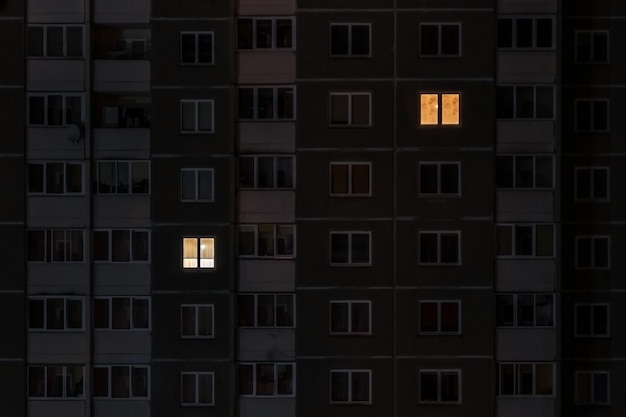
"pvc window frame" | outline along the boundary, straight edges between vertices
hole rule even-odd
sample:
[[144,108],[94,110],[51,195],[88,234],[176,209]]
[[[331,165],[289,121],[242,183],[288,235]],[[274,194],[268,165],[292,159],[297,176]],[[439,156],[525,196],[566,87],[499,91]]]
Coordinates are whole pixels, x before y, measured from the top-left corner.
[[[329,335],[334,336],[349,336],[353,335],[358,336],[368,336],[372,335],[372,304],[371,300],[329,300]],[[332,304],[342,304],[347,305],[348,311],[348,317],[347,319],[348,331],[332,331]],[[368,311],[368,331],[364,332],[356,331],[352,329],[352,315],[353,313],[352,306],[358,304],[363,304],[367,305]]]

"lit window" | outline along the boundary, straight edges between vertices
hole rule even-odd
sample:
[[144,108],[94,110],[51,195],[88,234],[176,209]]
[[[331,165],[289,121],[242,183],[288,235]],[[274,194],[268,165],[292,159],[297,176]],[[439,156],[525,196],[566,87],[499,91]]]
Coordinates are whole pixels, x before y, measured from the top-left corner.
[[330,301],[330,334],[335,335],[371,335],[371,301],[365,301],[350,300],[342,301],[333,301]]
[[94,299],[94,329],[119,330],[150,330],[150,297],[98,297]]
[[267,18],[268,17],[242,18],[238,19],[238,48],[242,50],[259,49],[257,50],[288,49],[292,49],[294,42],[294,32],[292,28],[294,25],[294,19],[289,17]]
[[461,372],[458,370],[419,370],[419,403],[461,403]]
[[63,366],[50,365],[46,366],[28,366],[28,398],[49,398],[82,399],[84,394],[84,366]]
[[210,304],[183,304],[181,307],[181,338],[210,338],[214,337],[214,305]]
[[554,186],[554,159],[552,155],[498,155],[496,158],[496,184],[498,188],[509,189],[552,189]]
[[500,224],[496,226],[497,238],[497,256],[502,257],[550,257],[554,256],[554,225],[550,224]]
[[28,94],[28,125],[33,127],[81,125],[84,120],[83,97],[81,94]]
[[258,87],[240,87],[238,91],[238,114],[240,120],[293,120],[295,117],[295,88],[292,86],[280,86],[276,87],[268,86]]
[[554,363],[498,363],[498,396],[554,396]]
[[284,156],[260,155],[256,156],[250,155],[246,155],[239,158],[239,184],[241,189],[289,189],[294,188],[295,174],[295,161],[293,156]]
[[150,255],[150,233],[148,230],[124,229],[118,229],[114,230],[95,230],[93,236],[93,260],[99,262],[148,262]]
[[360,162],[331,162],[330,167],[331,175],[330,196],[350,196],[355,197],[371,195],[371,164]]
[[461,305],[459,301],[419,301],[419,332],[422,334],[460,334],[461,312]]
[[335,127],[340,126],[362,127],[371,125],[371,93],[330,93],[330,125]]
[[419,264],[423,266],[452,265],[460,265],[461,261],[460,257],[461,251],[461,233],[457,231],[428,232],[419,232]]
[[57,297],[45,297],[43,298],[29,298],[28,303],[28,326],[29,330],[46,330],[83,330],[83,298]]
[[610,269],[610,238],[607,236],[576,236],[576,246],[575,263],[576,269]]
[[578,132],[607,132],[609,129],[609,99],[580,99],[575,101],[575,130]]
[[97,194],[145,194],[149,192],[150,186],[150,170],[148,161],[97,161],[98,168],[97,173]]
[[71,162],[50,162],[34,162],[28,163],[28,190],[29,194],[83,194],[83,164]]
[[576,405],[608,405],[610,396],[609,379],[610,375],[608,371],[583,371],[575,373],[575,380],[576,394],[575,401]]
[[555,101],[553,85],[543,85],[535,86],[519,85],[517,86],[498,86],[496,93],[496,106],[497,112],[496,117],[500,119],[554,119],[554,105]]
[[188,269],[194,269],[198,268],[202,269],[207,268],[215,268],[215,254],[214,248],[215,238],[203,237],[192,237],[190,238],[183,238],[183,268]]
[[181,64],[205,64],[203,65],[213,64],[213,32],[182,32],[180,38],[181,58]]
[[554,294],[498,294],[496,301],[496,318],[497,326],[502,327],[554,327]]
[[183,372],[181,375],[181,406],[210,406],[214,405],[214,372]]
[[77,58],[83,56],[83,25],[28,25],[27,32],[28,47],[27,51],[28,57],[67,58]]
[[431,125],[460,125],[460,94],[456,93],[420,93],[420,125],[424,126]]
[[593,303],[589,304],[575,304],[575,337],[608,337],[610,333],[609,324],[609,304],[604,304]]
[[241,327],[295,327],[294,316],[295,312],[294,294],[244,294],[239,296],[237,301],[238,315],[238,325]]
[[609,59],[609,31],[577,31],[575,37],[576,63],[586,63],[590,64],[595,63],[608,63]]
[[287,224],[260,224],[258,225],[241,225],[239,228],[239,256],[245,257],[293,258],[295,255],[295,226]]
[[515,17],[513,18],[499,18],[497,22],[497,47],[503,49],[519,49],[523,50],[534,49],[550,49],[554,47],[554,41],[555,37],[554,30],[554,19],[550,17]]
[[150,377],[149,366],[145,365],[129,366],[125,365],[101,366],[98,365],[93,368],[92,380],[93,378],[93,389],[92,393],[94,397],[99,398],[132,399],[144,399],[149,398],[150,392]]
[[275,363],[267,362],[265,363],[243,363],[239,365],[239,394],[247,396],[256,396],[263,397],[274,396],[293,397],[295,394],[295,363],[281,362]]
[[181,128],[181,133],[190,133],[194,134],[205,133],[214,133],[214,100],[180,100],[181,116],[180,115]]
[[575,199],[580,200],[609,201],[609,167],[575,167]]
[[27,230],[27,260],[30,262],[84,262],[84,230],[71,230],[53,229],[51,230]]
[[186,168],[181,170],[181,201],[186,202],[212,202],[214,199],[214,169],[196,168]]
[[438,195],[460,195],[460,163],[456,162],[419,162],[419,191],[420,195],[425,195],[429,196]]
[[371,29],[370,24],[344,23],[334,23],[330,25],[330,55],[333,57],[370,57],[370,37]]
[[330,232],[330,265],[346,265],[367,266],[371,265],[371,232],[349,231],[344,232]]
[[348,403],[355,404],[371,404],[372,392],[371,370],[343,370],[330,370],[330,404],[344,404]]
[[420,55],[423,57],[457,57],[461,55],[461,25],[457,23],[420,23]]

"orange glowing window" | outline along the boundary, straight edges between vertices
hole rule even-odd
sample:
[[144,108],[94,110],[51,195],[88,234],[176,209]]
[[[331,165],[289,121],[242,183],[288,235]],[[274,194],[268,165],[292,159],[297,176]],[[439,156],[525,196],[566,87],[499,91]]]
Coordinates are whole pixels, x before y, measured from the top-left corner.
[[460,94],[456,93],[446,94],[435,94],[425,93],[420,95],[420,125],[460,125]]

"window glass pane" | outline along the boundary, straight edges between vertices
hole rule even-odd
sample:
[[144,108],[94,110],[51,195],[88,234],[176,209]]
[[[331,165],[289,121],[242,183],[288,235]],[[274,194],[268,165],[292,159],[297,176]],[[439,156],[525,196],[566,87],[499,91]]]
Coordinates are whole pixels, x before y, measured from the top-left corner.
[[183,268],[198,268],[198,238],[183,238]]
[[353,125],[370,125],[370,96],[365,94],[356,94],[351,96],[352,102],[352,110],[351,119]]
[[46,189],[47,193],[63,193],[64,189],[64,163],[46,163]]
[[519,86],[515,88],[516,105],[515,103],[516,108],[515,117],[518,118],[532,118],[535,116],[534,109],[534,87],[521,87]]
[[109,372],[108,368],[104,367],[94,367],[93,374],[93,393],[94,397],[105,397],[109,396]]
[[514,295],[497,295],[496,302],[496,316],[497,326],[507,326],[507,327],[515,325],[514,316],[515,318]]
[[94,299],[94,328],[109,328],[109,299]]
[[149,260],[149,233],[146,231],[132,231],[132,261],[145,261]]
[[459,164],[443,164],[440,166],[441,182],[441,193],[455,194],[459,193]]
[[274,157],[257,157],[257,188],[273,188],[274,184]]
[[352,51],[351,49],[352,55],[369,55],[370,50],[369,33],[369,25],[353,25],[352,28],[352,45],[351,43]]
[[66,239],[66,232],[63,230],[53,230],[52,233],[52,261],[63,262],[67,260],[66,255],[69,244]]
[[527,226],[515,225],[515,256],[533,256],[533,233],[532,226]]
[[45,367],[41,366],[32,366],[28,368],[28,397],[45,397]]
[[349,263],[349,258],[348,249],[349,235],[342,233],[332,233],[331,236],[331,263]]
[[242,156],[239,160],[239,186],[242,188],[251,188],[255,187],[255,174],[254,168],[255,158],[251,157],[246,157]]
[[293,296],[289,295],[276,295],[276,310],[275,314],[276,318],[276,326],[286,327],[290,327],[294,325],[294,309]]
[[444,55],[459,55],[460,51],[459,47],[460,39],[460,27],[457,25],[442,25],[441,30],[441,53]]
[[130,191],[130,162],[126,161],[119,161],[116,163],[117,169],[117,192],[121,194],[128,194]]
[[28,163],[28,189],[29,193],[44,193],[44,164]]
[[369,401],[370,381],[369,377],[369,373],[365,372],[352,372],[352,387],[351,391],[352,401],[364,402]]
[[274,90],[271,88],[257,88],[257,113],[259,119],[270,119],[274,118]]
[[202,33],[198,35],[198,63],[213,63],[213,35],[210,33]]
[[535,187],[540,188],[553,188],[553,158],[550,156],[535,156]]
[[112,329],[130,329],[131,312],[130,311],[130,298],[112,298],[111,302],[112,308]]
[[181,336],[192,336],[196,335],[196,308],[192,306],[181,306]]
[[553,391],[553,368],[552,364],[536,364],[536,395],[552,395]]
[[257,322],[258,326],[274,326],[274,295],[257,295]]
[[349,332],[349,303],[330,303],[330,332]]
[[426,402],[431,401],[438,401],[437,373],[433,372],[420,372],[420,401]]
[[40,96],[32,96],[28,98],[29,108],[28,106],[29,120],[29,125],[43,125],[45,122],[45,98]]
[[496,156],[496,169],[495,173],[496,179],[496,184],[498,188],[513,188],[513,160],[514,160],[512,156]]
[[594,260],[593,267],[598,268],[607,268],[609,265],[609,240],[606,238],[595,238],[593,244],[593,258]]
[[438,325],[438,304],[434,302],[424,302],[420,304],[420,332],[436,332],[439,330]]
[[70,245],[70,254],[69,252],[70,261],[78,262],[82,262],[84,259],[84,252],[83,231],[79,230],[73,230],[69,231],[71,240]]
[[500,395],[511,395],[516,394],[515,389],[515,374],[514,370],[516,365],[510,364],[500,364],[499,381]]
[[208,169],[198,170],[198,199],[206,201],[212,201],[214,197],[213,186],[213,170]]
[[433,193],[438,193],[438,165],[434,164],[420,164],[420,193],[427,194]]
[[279,225],[275,227],[277,232],[276,241],[276,245],[277,255],[283,255],[288,256],[294,254],[294,231],[293,226],[289,225],[287,226]]
[[420,262],[423,263],[434,263],[438,262],[438,235],[431,233],[423,233],[419,235],[420,246],[419,244]]
[[111,234],[112,238],[112,262],[130,262],[130,230],[112,230]]
[[512,38],[513,30],[513,23],[512,19],[498,19],[497,24],[497,44],[498,48],[509,48],[513,47],[513,36]]
[[111,397],[116,398],[128,398],[130,395],[130,372],[129,367],[125,366],[112,366],[111,369]]
[[365,333],[370,331],[369,327],[370,323],[370,303],[365,303],[358,302],[352,303],[352,307],[351,328],[352,332]]
[[533,46],[533,19],[527,18],[529,19],[516,19],[516,32],[517,48],[529,48]]
[[64,382],[63,378],[64,374],[64,368],[60,366],[47,366],[46,369],[47,373],[46,380],[46,397],[63,397],[63,390]]
[[534,381],[533,368],[533,364],[520,364],[516,366],[518,371],[517,380],[517,390],[516,394],[521,395],[534,395],[533,389]]
[[183,374],[181,380],[181,385],[182,397],[181,399],[182,403],[196,403],[196,374]]
[[497,256],[513,256],[513,230],[512,226],[497,226],[496,230],[497,234]]
[[63,26],[47,26],[47,32],[46,49],[48,57],[59,57],[63,56]]
[[214,268],[215,252],[215,238],[200,238],[200,268]]
[[597,32],[593,34],[593,62],[608,62],[608,33]]
[[194,63],[196,60],[196,37],[194,33],[183,33],[181,36],[181,63]]
[[67,322],[65,326],[69,329],[78,329],[82,328],[82,320],[83,316],[82,301],[80,300],[76,300],[68,299],[66,302],[67,306],[66,317]]
[[352,236],[352,263],[369,263],[370,259],[370,237],[368,234],[354,233]]
[[200,101],[197,103],[198,109],[198,130],[201,131],[212,132],[214,127],[213,126],[213,101]]
[[293,366],[290,364],[276,364],[277,380],[277,390],[276,394],[281,395],[288,395],[293,394]]
[[593,335],[608,335],[608,305],[594,305],[593,308]]
[[109,162],[99,161],[98,164],[98,193],[102,194],[107,193],[117,193],[117,175],[116,162]]
[[254,112],[254,90],[251,88],[239,88],[238,95],[238,114],[240,119],[251,119],[255,117]]
[[349,384],[349,372],[331,372],[331,401],[336,402],[344,402],[350,399],[348,390]]
[[238,49],[251,49],[253,46],[253,19],[238,19]]
[[591,56],[591,32],[577,32],[576,35],[576,57],[577,61],[582,62],[590,62],[592,57]]
[[534,310],[535,306],[534,295],[530,294],[517,294],[517,326],[523,327],[524,326],[534,326]]
[[148,397],[148,369],[143,367],[132,367],[132,397]]
[[594,169],[593,172],[593,199],[608,199],[608,169]]
[[253,369],[253,365],[244,364],[239,366],[238,378],[239,386],[239,394],[253,394],[254,392]]
[[255,230],[244,226],[245,227],[240,227],[238,238],[239,248],[239,255],[256,255],[255,246]]
[[445,302],[441,304],[441,332],[459,332],[459,303],[453,302]]
[[553,296],[550,294],[538,294],[535,296],[536,300],[536,313],[535,322],[536,326],[553,326],[553,314],[554,310],[553,305]]
[[536,41],[536,46],[539,48],[552,48],[552,32],[553,34],[552,24],[553,20],[549,18],[540,18],[536,20],[537,31],[536,29],[537,38]]
[[506,119],[510,119],[514,117],[514,99],[515,95],[514,91],[514,87],[510,86],[497,86],[496,89],[496,114],[497,118]]
[[459,263],[459,236],[456,234],[441,234],[440,238],[441,240],[441,263]]
[[132,193],[149,193],[149,163],[146,161],[132,162]]
[[65,118],[63,122],[65,124],[69,124],[80,125],[82,122],[82,96],[65,96]]
[[28,51],[28,56],[33,57],[40,57],[44,56],[44,42],[43,38],[44,28],[39,26],[29,26],[27,29]]
[[600,404],[604,404],[608,403],[609,397],[609,390],[608,375],[604,373],[593,373],[593,403]]
[[436,125],[439,123],[438,112],[438,94],[420,94],[420,125]]
[[44,329],[44,300],[28,300],[29,312],[29,329]]
[[82,27],[71,26],[66,28],[67,44],[67,57],[83,57],[83,31]]
[[272,20],[266,19],[257,19],[255,23],[256,23],[256,48],[272,48]]
[[276,160],[277,169],[277,173],[276,186],[279,188],[293,188],[294,184],[293,171],[293,157],[277,157]]
[[181,131],[196,131],[196,102],[182,101],[181,104]]
[[198,325],[197,334],[199,336],[213,336],[213,306],[197,306],[197,327]]
[[331,25],[331,55],[346,55],[349,53],[348,44],[348,35],[349,27],[346,25]]
[[276,19],[276,48],[292,48],[292,23],[291,19]]
[[587,373],[580,373],[576,375],[576,402],[582,404],[589,404],[591,401],[591,394],[592,390],[591,383],[591,374]]
[[82,193],[82,165],[73,163],[66,163],[66,192],[71,193]]
[[331,102],[331,118],[330,123],[334,125],[347,125],[349,122],[349,96],[346,94],[331,94],[330,98]]
[[133,328],[149,328],[149,302],[147,299],[143,299],[133,298],[132,303],[132,312]]
[[441,377],[441,401],[447,401],[454,402],[459,401],[459,374],[456,372],[442,372]]
[[536,225],[536,256],[553,256],[553,246],[554,248],[553,239],[553,225]]
[[254,295],[239,295],[237,301],[237,310],[238,326],[255,326],[254,317]]
[[331,164],[331,194],[347,194],[349,189],[349,181],[348,177],[349,173],[349,164]]
[[213,374],[200,374],[197,376],[198,380],[198,403],[203,404],[213,404]]
[[608,101],[593,101],[593,131],[604,131],[608,129]]
[[256,395],[274,395],[274,364],[256,364]]
[[370,178],[370,166],[367,164],[354,164],[351,166],[352,172],[352,187],[351,194],[369,194],[370,190],[370,186],[369,182]]
[[275,256],[274,247],[274,225],[258,225],[257,245],[258,251],[257,256]]
[[28,231],[27,234],[28,258],[28,261],[35,261],[42,262],[46,261],[46,251],[45,249],[46,235],[44,231],[35,230],[37,231]]
[[66,396],[71,397],[82,397],[84,390],[84,368],[81,366],[69,366],[65,367],[66,387]]
[[554,117],[554,93],[553,87],[541,87],[539,86],[535,88],[536,94],[536,118],[543,118],[550,119]]
[[439,54],[439,36],[438,31],[439,27],[436,25],[420,25],[420,53],[423,55],[435,55]]

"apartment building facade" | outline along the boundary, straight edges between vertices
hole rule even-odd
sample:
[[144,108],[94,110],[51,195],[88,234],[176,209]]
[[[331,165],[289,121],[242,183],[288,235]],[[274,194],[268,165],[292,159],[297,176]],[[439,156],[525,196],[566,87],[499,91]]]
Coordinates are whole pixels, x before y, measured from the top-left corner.
[[1,272],[0,415],[13,416],[338,416],[486,415],[501,416],[620,415],[625,408],[620,397],[624,341],[620,333],[622,211],[620,116],[623,59],[618,52],[626,6],[616,1],[463,0],[337,0],[207,1],[117,0],[0,0],[0,116],[5,130],[0,141],[5,199],[0,211]]

